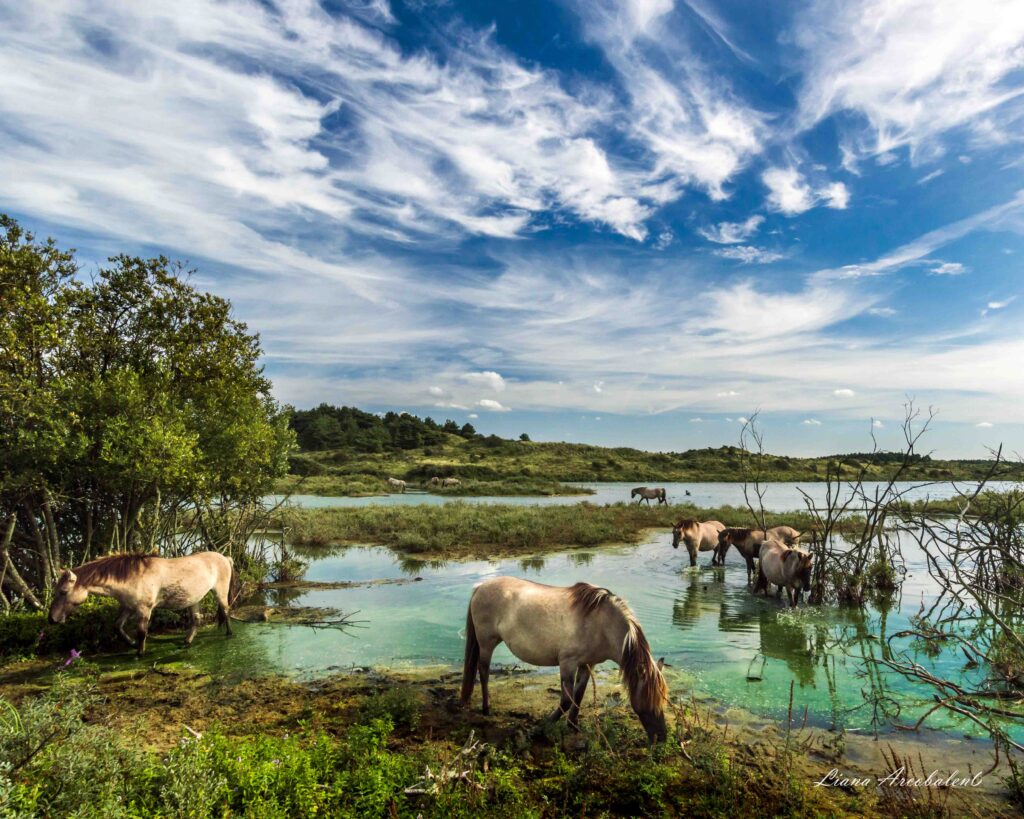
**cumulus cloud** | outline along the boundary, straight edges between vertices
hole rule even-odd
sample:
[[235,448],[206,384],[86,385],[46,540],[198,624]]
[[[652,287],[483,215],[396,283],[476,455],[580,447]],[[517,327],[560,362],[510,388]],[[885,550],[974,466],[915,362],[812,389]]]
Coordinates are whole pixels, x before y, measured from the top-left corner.
[[469,413],[467,417],[470,419],[478,419],[479,417],[477,413]]
[[469,384],[487,387],[496,392],[503,392],[506,388],[506,383],[503,377],[499,373],[492,371],[483,371],[481,372],[473,372],[462,374],[461,379]]
[[851,389],[847,388],[840,388],[833,390],[833,395],[837,397],[846,398],[855,396],[855,391]]
[[788,216],[795,216],[805,212],[820,204],[833,209],[846,209],[851,195],[843,182],[828,183],[813,189],[800,171],[794,167],[774,167],[766,170],[761,177],[763,183],[768,189],[767,205],[771,209]]
[[509,411],[509,408],[501,404],[499,401],[485,398],[478,401],[477,406],[488,411],[499,412],[504,412]]
[[884,427],[884,423],[878,419],[873,419],[872,424],[872,428],[879,429]]
[[985,308],[981,312],[982,317],[986,316],[990,313],[1004,309],[1016,300],[1016,295],[1003,300],[992,300],[987,303]]
[[704,422],[702,418],[698,417],[688,419],[690,423],[702,423]]
[[735,397],[741,394],[737,391],[733,390],[726,391],[721,391],[715,394],[718,398],[726,397]]
[[764,217],[760,215],[754,215],[742,222],[723,222],[711,227],[698,229],[699,234],[709,241],[721,244],[737,244],[745,241],[755,234],[760,226],[764,221]]
[[435,397],[442,397],[446,394],[444,389],[438,386],[430,386],[428,389],[429,394]]
[[983,421],[982,422],[978,422],[975,426],[979,428],[991,428],[994,426],[991,422]]
[[784,254],[752,246],[739,245],[722,248],[712,251],[718,256],[738,261],[747,264],[768,264],[784,258]]
[[804,425],[813,426],[821,426],[822,422],[817,419],[809,418],[800,422]]

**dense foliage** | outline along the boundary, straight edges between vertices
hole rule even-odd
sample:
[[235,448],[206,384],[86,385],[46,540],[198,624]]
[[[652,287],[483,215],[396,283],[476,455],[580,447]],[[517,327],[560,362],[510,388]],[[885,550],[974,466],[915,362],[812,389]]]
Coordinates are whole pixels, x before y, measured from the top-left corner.
[[59,249],[52,240],[40,243],[10,218],[0,217],[0,531],[1,608],[23,601],[33,604],[46,592],[61,565],[78,563],[109,550],[184,549],[192,542],[182,534],[189,531],[207,547],[230,549],[244,546],[244,532],[238,531],[238,508],[255,503],[285,471],[293,437],[261,371],[259,339],[232,316],[229,302],[191,287],[182,269],[163,258],[113,257],[88,280],[80,276],[73,252]]
[[356,452],[373,453],[396,449],[405,450],[441,444],[452,434],[471,439],[476,432],[471,424],[460,425],[449,419],[440,425],[429,417],[422,419],[407,413],[387,412],[381,416],[345,406],[338,407],[323,403],[314,409],[292,411],[290,425],[295,432],[300,448],[307,451],[318,451],[348,448]]

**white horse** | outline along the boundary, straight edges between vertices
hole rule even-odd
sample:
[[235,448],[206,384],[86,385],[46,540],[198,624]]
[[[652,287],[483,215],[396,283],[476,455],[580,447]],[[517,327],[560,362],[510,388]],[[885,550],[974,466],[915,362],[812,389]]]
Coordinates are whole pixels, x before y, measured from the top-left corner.
[[402,493],[406,492],[406,481],[398,479],[391,477],[390,476],[387,480],[389,487]]
[[715,552],[711,565],[716,565],[720,562],[718,558],[719,535],[725,528],[725,524],[714,520],[701,522],[691,518],[687,518],[679,521],[673,528],[673,548],[678,548],[681,540],[689,552],[690,566],[697,566],[697,552],[710,551]]
[[757,585],[753,588],[755,593],[763,589],[767,595],[772,583],[778,586],[777,595],[781,594],[782,589],[786,588],[790,606],[796,607],[804,589],[810,589],[813,555],[800,549],[790,548],[778,541],[767,540],[761,545]]
[[457,487],[461,486],[461,481],[457,478],[451,477],[447,477],[442,480],[442,487]]
[[488,679],[492,652],[503,641],[514,655],[522,661],[539,666],[559,666],[561,682],[561,701],[549,718],[556,720],[564,713],[574,729],[593,665],[611,659],[619,664],[632,704],[652,743],[665,740],[667,733],[664,709],[669,693],[658,663],[654,660],[642,629],[626,603],[606,589],[580,582],[570,587],[554,587],[512,577],[498,577],[484,581],[474,589],[467,612],[465,657],[461,698],[463,706],[468,705],[479,672],[485,716],[489,711]]
[[[115,624],[118,633],[131,645],[135,646],[140,657],[143,653],[153,608],[189,609],[189,630],[184,643],[190,646],[198,629],[198,610],[200,601],[212,590],[216,596],[218,607],[217,617],[230,637],[230,594],[234,576],[232,559],[218,552],[208,551],[170,559],[146,555],[116,555],[100,558],[73,569],[64,569],[57,581],[49,614],[50,623],[63,623],[68,613],[85,601],[89,594],[112,597],[120,603],[121,610]],[[133,641],[123,628],[131,615],[137,616],[137,640]]]

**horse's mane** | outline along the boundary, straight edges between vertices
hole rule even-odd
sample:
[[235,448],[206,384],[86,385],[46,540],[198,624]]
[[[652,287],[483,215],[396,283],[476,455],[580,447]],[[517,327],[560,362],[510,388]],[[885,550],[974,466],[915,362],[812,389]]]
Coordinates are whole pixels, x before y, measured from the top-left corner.
[[119,581],[125,581],[147,569],[151,563],[154,555],[124,554],[117,554],[102,557],[89,562],[73,570],[77,578],[77,582],[90,585],[110,580]]
[[623,643],[620,669],[634,709],[638,711],[660,711],[668,700],[668,687],[652,655],[649,644],[638,621],[627,603],[607,589],[580,582],[570,588],[571,607],[580,609],[585,618],[607,603],[613,606],[626,618],[627,632]]
[[744,539],[750,536],[754,530],[747,528],[730,527],[727,529],[734,538],[742,538]]
[[681,530],[685,528],[689,528],[696,525],[699,525],[699,521],[693,518],[685,518],[679,520],[676,524],[674,528]]

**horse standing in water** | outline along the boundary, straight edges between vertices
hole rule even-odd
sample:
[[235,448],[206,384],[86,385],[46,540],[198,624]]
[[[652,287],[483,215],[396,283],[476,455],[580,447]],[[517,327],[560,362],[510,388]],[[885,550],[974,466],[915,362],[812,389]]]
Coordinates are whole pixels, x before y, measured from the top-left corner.
[[780,542],[788,546],[798,543],[801,536],[800,532],[789,526],[781,525],[766,530],[729,527],[720,532],[716,555],[720,563],[724,563],[725,556],[730,546],[735,546],[746,561],[748,586],[756,575],[754,560],[759,558],[762,544],[770,540]]
[[678,548],[681,541],[684,543],[689,553],[691,567],[697,565],[697,554],[701,551],[714,551],[711,566],[724,562],[724,551],[719,561],[719,533],[725,529],[724,524],[718,521],[709,521],[701,522],[694,519],[682,519],[673,528],[673,548]]
[[[213,550],[170,559],[147,555],[114,555],[100,558],[73,569],[64,569],[57,581],[48,621],[58,624],[91,594],[113,597],[122,605],[115,626],[119,634],[131,645],[136,647],[138,656],[143,654],[153,608],[189,609],[189,630],[184,643],[190,646],[198,629],[198,610],[200,601],[212,590],[216,595],[218,607],[217,617],[230,637],[230,591],[235,580],[232,559]],[[137,639],[133,641],[123,628],[131,615],[137,616]]]
[[639,495],[638,505],[646,500],[649,506],[651,500],[654,499],[658,501],[658,504],[667,504],[666,494],[666,490],[662,488],[636,487],[631,492],[631,500]]
[[407,484],[404,480],[388,477],[387,482],[390,488],[405,494]]
[[469,704],[478,672],[481,684],[483,714],[489,714],[488,678],[492,653],[501,641],[522,661],[539,666],[559,666],[561,682],[561,700],[549,719],[556,720],[566,713],[569,724],[578,729],[578,715],[593,666],[608,659],[619,663],[632,706],[652,743],[666,740],[667,730],[664,712],[669,690],[638,621],[626,603],[606,589],[580,582],[570,587],[554,587],[512,577],[498,577],[484,581],[474,589],[467,612],[465,657],[461,697],[463,707]]
[[763,589],[767,597],[772,583],[778,586],[777,595],[780,595],[783,588],[787,588],[787,595],[791,607],[796,607],[804,590],[811,587],[813,557],[810,553],[794,548],[789,548],[780,542],[773,540],[766,540],[762,546],[760,552],[758,579],[754,589],[754,594]]

